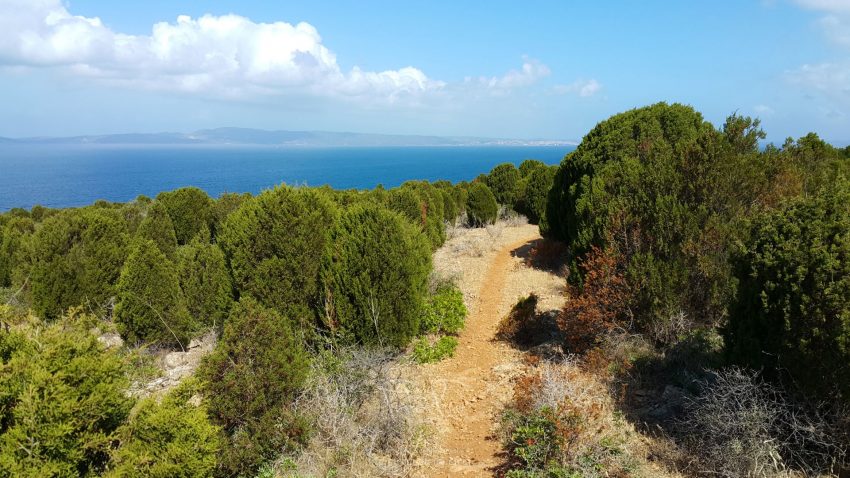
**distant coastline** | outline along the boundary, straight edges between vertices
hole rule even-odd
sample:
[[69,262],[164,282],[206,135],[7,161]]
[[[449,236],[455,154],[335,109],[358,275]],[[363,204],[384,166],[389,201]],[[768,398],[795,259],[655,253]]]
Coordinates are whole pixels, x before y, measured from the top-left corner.
[[524,139],[469,137],[455,137],[353,133],[348,132],[268,130],[226,127],[221,128],[201,130],[190,133],[133,133],[56,137],[0,138],[0,144],[105,145],[151,146],[156,145],[176,146],[185,145],[242,146],[307,147],[431,147],[448,146],[453,147],[512,146],[531,147],[560,146],[577,146],[575,141],[552,139]]

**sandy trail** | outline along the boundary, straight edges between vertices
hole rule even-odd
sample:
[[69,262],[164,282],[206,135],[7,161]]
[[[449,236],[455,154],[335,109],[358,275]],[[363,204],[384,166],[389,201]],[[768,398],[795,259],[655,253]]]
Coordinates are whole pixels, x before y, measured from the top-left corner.
[[550,274],[526,268],[515,252],[540,237],[536,226],[521,226],[516,228],[506,228],[503,235],[493,245],[493,250],[481,257],[458,259],[461,289],[473,289],[476,293],[467,294],[469,313],[465,327],[459,338],[459,345],[454,357],[426,367],[427,385],[436,398],[440,416],[437,420],[437,448],[433,462],[423,470],[427,476],[436,478],[460,476],[492,476],[494,468],[500,464],[501,443],[492,436],[497,431],[499,415],[512,394],[512,380],[523,371],[522,353],[494,339],[498,323],[520,296],[532,291],[560,300],[559,279]]

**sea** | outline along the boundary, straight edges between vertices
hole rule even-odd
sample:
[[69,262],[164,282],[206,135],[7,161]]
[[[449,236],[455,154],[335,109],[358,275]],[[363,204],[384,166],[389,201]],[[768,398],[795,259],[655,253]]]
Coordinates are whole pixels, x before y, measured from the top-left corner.
[[187,186],[199,187],[215,198],[223,192],[245,192],[256,193],[279,184],[319,186],[326,185],[339,189],[393,187],[409,180],[471,180],[501,163],[509,162],[517,165],[526,159],[537,159],[548,164],[558,164],[574,146],[444,146],[422,147],[331,147],[205,146],[156,146],[53,144],[0,144],[0,212],[19,207],[28,209],[37,204],[53,208],[76,207],[90,204],[99,199],[115,202],[129,201],[141,194],[153,197],[160,192]]

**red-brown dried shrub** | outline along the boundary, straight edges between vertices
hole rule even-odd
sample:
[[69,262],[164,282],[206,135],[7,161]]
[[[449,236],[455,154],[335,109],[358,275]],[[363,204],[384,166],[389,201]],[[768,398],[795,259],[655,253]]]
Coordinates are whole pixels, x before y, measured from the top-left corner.
[[539,300],[537,294],[531,293],[528,297],[522,298],[514,305],[508,315],[503,318],[498,325],[496,336],[497,339],[522,345],[527,345],[531,342],[538,331],[538,318],[536,312],[537,304]]
[[569,299],[557,319],[558,326],[564,334],[567,348],[574,353],[583,353],[600,344],[603,336],[615,328],[624,326],[632,320],[631,304],[636,290],[625,278],[625,266],[618,255],[610,251],[593,247],[581,264],[584,274],[584,282],[581,288],[570,284],[568,291]]
[[535,242],[531,248],[528,255],[525,260],[525,264],[530,267],[539,269],[552,271],[563,275],[568,255],[568,249],[566,243],[549,239],[542,239]]

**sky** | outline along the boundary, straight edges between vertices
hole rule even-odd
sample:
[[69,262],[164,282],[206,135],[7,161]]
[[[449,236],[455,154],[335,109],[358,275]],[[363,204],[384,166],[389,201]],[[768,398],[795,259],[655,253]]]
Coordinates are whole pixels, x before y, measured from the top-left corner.
[[778,142],[814,131],[833,143],[850,143],[850,0],[574,1],[430,0],[426,2],[372,1],[151,0],[130,2],[97,0],[0,0],[0,137],[57,136],[135,132],[185,132],[227,126],[274,129],[541,139],[580,140],[596,123],[616,113],[661,101],[690,104],[717,126],[732,112],[760,118],[770,141]]

